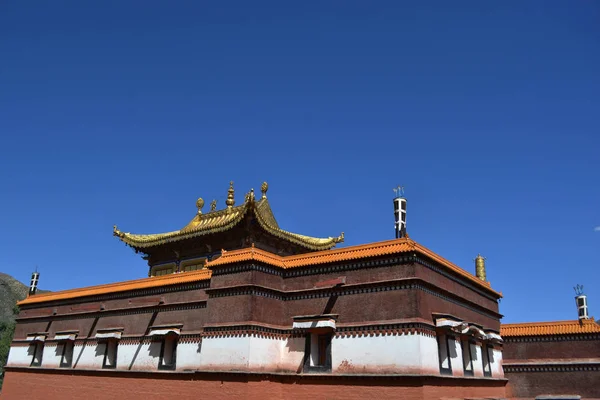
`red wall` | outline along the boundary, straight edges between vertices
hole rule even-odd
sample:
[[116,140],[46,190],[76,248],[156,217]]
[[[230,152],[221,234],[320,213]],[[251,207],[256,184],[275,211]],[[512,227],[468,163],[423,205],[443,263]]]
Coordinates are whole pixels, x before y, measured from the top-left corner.
[[[49,371],[26,372],[15,370],[7,371],[0,400],[23,399],[33,400],[74,399],[112,400],[117,399],[162,399],[195,400],[199,398],[222,399],[299,399],[337,399],[352,400],[400,398],[411,399],[429,399],[474,397],[501,398],[505,397],[505,380],[482,380],[447,378],[346,378],[316,377],[216,374],[143,373],[139,374],[115,373],[88,374],[75,373],[71,375]],[[486,385],[489,387],[479,387],[475,385]]]

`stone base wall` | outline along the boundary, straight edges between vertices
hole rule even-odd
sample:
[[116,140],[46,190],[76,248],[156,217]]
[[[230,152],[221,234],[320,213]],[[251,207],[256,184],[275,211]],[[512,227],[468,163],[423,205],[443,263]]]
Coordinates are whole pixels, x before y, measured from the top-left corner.
[[[600,399],[600,368],[596,367],[596,370],[583,370],[577,371],[555,370],[551,367],[546,367],[547,371],[529,371],[511,372],[505,371],[505,376],[508,380],[507,391],[507,397],[514,399],[534,399],[538,396],[543,395],[579,395],[583,399]],[[587,367],[591,369],[594,367]]]
[[195,400],[199,398],[222,399],[290,399],[325,399],[334,400],[406,398],[411,399],[485,398],[489,399],[504,398],[506,381],[502,379],[491,380],[444,377],[420,377],[408,376],[386,377],[368,377],[296,376],[268,374],[182,373],[155,373],[91,371],[31,370],[8,368],[0,399],[26,399],[30,400],[77,399],[113,400],[118,399],[142,399],[147,400],[173,398],[180,400]]

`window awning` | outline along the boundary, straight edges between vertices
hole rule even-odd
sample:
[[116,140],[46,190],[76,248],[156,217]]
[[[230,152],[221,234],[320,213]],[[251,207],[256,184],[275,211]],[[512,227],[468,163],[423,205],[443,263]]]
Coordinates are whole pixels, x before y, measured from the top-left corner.
[[148,334],[151,336],[162,336],[166,335],[170,333],[173,333],[177,335],[180,335],[180,328],[167,328],[161,327],[159,328],[151,329],[150,333]]
[[498,343],[502,343],[503,341],[502,337],[498,334],[493,332],[487,332],[486,335],[486,339],[490,341]]
[[463,331],[466,328],[468,328],[468,324],[466,322],[452,319],[450,318],[439,318],[437,319],[436,320],[436,327],[443,328],[448,328],[459,331]]
[[122,333],[121,331],[107,331],[103,332],[100,332],[96,333],[95,338],[98,339],[121,339]]
[[327,328],[335,330],[336,326],[337,315],[327,314],[325,315],[321,315],[299,316],[293,317],[293,329],[310,329]]
[[26,339],[27,341],[36,342],[45,342],[46,337],[45,335],[33,334],[29,334]]
[[57,333],[54,338],[54,340],[65,340],[74,341],[77,335],[76,333]]

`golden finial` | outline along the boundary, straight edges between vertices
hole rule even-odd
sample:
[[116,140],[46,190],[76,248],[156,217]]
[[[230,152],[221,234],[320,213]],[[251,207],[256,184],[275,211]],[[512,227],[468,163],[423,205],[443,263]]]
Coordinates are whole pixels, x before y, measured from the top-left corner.
[[485,259],[487,259],[479,254],[478,255],[475,259],[476,269],[476,274],[477,278],[482,279],[480,280],[486,281],[486,276]]
[[201,211],[204,205],[204,200],[202,198],[198,198],[196,205],[198,209],[198,215],[202,215],[202,211]]
[[261,188],[262,198],[265,199],[266,199],[266,194],[268,190],[268,184],[266,181],[262,183]]
[[217,201],[216,199],[213,199],[210,204],[210,212],[216,211]]
[[235,204],[234,195],[233,181],[230,181],[230,186],[228,190],[228,193],[226,203],[227,207],[230,208]]
[[245,196],[245,203],[251,202],[254,201],[254,189],[251,189]]
[[120,230],[119,231],[116,225],[113,225],[113,236],[123,237],[124,235]]

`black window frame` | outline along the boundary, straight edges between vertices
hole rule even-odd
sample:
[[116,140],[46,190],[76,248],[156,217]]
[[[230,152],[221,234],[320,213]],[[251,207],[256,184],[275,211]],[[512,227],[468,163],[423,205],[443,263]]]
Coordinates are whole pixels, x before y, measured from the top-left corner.
[[[482,363],[483,373],[484,377],[492,377],[492,367],[491,363],[490,350],[494,351],[493,350],[493,347],[489,345],[485,344],[482,344],[481,349],[482,347]],[[486,372],[485,363],[486,358],[487,362],[489,371]],[[486,353],[484,358],[483,352],[485,351]]]
[[[43,359],[44,342],[38,341],[34,341],[34,349],[31,364],[30,362],[30,367],[39,367],[42,365]],[[39,362],[36,362],[36,355],[38,351],[38,347],[40,349],[40,353]]]
[[[160,340],[161,346],[159,359],[158,370],[176,370],[177,358],[178,335],[164,335]],[[169,364],[164,364],[164,353],[167,340],[173,341],[173,350],[172,348],[173,353],[171,358],[173,363]]]
[[[473,359],[472,345],[476,344],[475,343],[474,341],[470,340],[464,340],[461,342],[463,345],[462,349],[463,357],[463,372],[465,376],[474,376],[475,365]],[[471,365],[471,370],[467,370],[467,364],[465,363],[464,352],[464,347],[466,346],[468,353],[469,360]]]
[[[453,375],[452,364],[452,359],[451,361],[449,342],[451,335],[445,334],[444,332],[443,336],[446,343],[446,356],[448,360],[448,368],[442,367],[442,355],[441,353],[442,349],[440,345],[440,335],[437,335],[436,340],[437,338],[438,346],[439,370],[441,375]],[[452,338],[454,342],[454,337],[452,337]]]
[[[59,368],[72,368],[74,351],[74,341],[68,340],[63,340],[61,344],[62,344],[62,346],[61,359],[59,364]],[[65,357],[68,345],[69,346],[71,347],[71,356],[69,362],[65,362]]]
[[[332,346],[333,332],[310,332],[305,335],[305,353],[303,365],[303,371],[306,373],[330,373],[332,370]],[[317,336],[317,346],[320,346],[320,338],[324,337],[326,341],[325,352],[325,363],[322,365],[311,365],[312,338],[312,334]],[[322,353],[319,350],[319,359]]]
[[[119,340],[111,338],[103,341],[104,347],[105,345],[102,367],[104,369],[115,369],[117,368],[118,360],[117,358],[118,354]],[[109,349],[109,344],[111,341],[115,343],[114,358],[114,363],[112,364],[107,364],[108,355]]]

